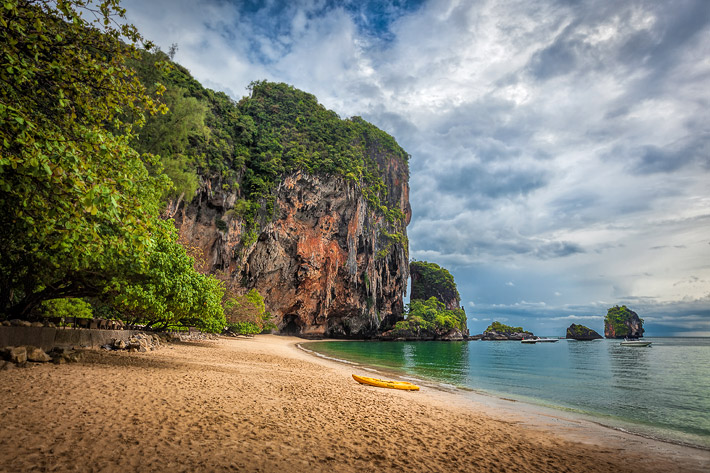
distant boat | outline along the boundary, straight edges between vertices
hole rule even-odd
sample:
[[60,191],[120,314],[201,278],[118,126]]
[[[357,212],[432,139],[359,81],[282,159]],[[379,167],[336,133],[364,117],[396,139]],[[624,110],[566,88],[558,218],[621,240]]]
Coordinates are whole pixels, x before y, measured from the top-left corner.
[[653,343],[649,341],[645,341],[637,339],[632,339],[626,338],[620,344],[621,346],[640,347],[644,347],[649,346]]
[[558,341],[558,339],[535,337],[537,338],[525,339],[521,340],[521,343],[525,343],[532,344],[539,342],[543,343],[547,342],[548,343],[553,343]]

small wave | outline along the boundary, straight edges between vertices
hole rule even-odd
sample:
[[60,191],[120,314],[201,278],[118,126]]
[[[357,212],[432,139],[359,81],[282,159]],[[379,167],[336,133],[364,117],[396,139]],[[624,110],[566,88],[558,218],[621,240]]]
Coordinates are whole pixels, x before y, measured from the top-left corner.
[[458,387],[452,384],[444,383],[438,383],[439,386],[443,388],[453,390],[457,390],[458,388]]
[[410,381],[421,382],[425,382],[425,381],[419,378],[410,376],[400,376],[400,378]]
[[305,348],[300,344],[295,345],[300,349],[308,353],[327,360],[334,361],[350,365],[360,366],[358,365],[360,364],[346,360],[328,356],[315,351]]
[[668,437],[660,436],[655,435],[633,429],[627,429],[619,426],[611,425],[595,420],[591,420],[591,422],[603,427],[622,432],[623,433],[656,441],[669,444],[707,451],[710,451],[710,446],[702,445],[681,440]]

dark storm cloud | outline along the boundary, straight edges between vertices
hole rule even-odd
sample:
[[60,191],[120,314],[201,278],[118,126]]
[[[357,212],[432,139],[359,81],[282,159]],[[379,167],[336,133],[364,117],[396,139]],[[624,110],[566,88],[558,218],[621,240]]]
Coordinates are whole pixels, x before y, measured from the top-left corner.
[[561,36],[553,44],[542,50],[534,54],[528,67],[529,72],[536,78],[542,80],[569,73],[577,69],[580,58],[585,52],[586,48],[581,41],[569,40]]
[[562,219],[577,218],[582,214],[586,214],[588,210],[594,208],[599,201],[601,197],[596,193],[585,191],[581,193],[577,192],[570,195],[565,195],[552,201],[550,204],[553,209],[556,216]]
[[643,174],[658,173],[669,173],[689,164],[695,162],[707,167],[710,162],[710,133],[704,133],[664,147],[660,147],[651,145],[642,147],[637,151],[638,157],[633,169],[635,171]]
[[579,245],[571,242],[561,241],[556,241],[543,244],[537,247],[534,252],[535,256],[540,259],[546,259],[564,257],[579,253],[583,253],[586,251]]
[[642,30],[631,36],[619,49],[617,58],[620,63],[632,65],[647,65],[658,70],[664,70],[682,59],[681,54],[684,46],[697,39],[699,33],[705,29],[710,18],[710,9],[706,0],[682,0],[674,2],[664,2],[648,1],[643,3],[643,10],[653,12],[656,20],[653,29]]
[[453,166],[437,174],[438,193],[449,193],[466,199],[471,204],[488,207],[497,199],[506,198],[523,197],[529,193],[546,185],[549,178],[549,172],[543,168],[522,169],[510,164],[501,169],[494,169],[481,163],[468,163],[461,166]]
[[[512,229],[500,229],[493,231],[477,231],[476,225],[467,220],[448,222],[445,215],[439,220],[435,210],[431,210],[408,229],[413,253],[433,251],[444,257],[448,254],[455,254],[453,261],[457,264],[469,265],[477,261],[488,261],[492,259],[511,260],[516,257],[522,256],[541,261],[567,257],[576,254],[587,252],[581,245],[570,241],[542,239],[535,236],[525,235]],[[467,255],[462,260],[461,255]]]
[[496,97],[486,96],[478,100],[453,107],[442,114],[430,125],[437,138],[451,145],[474,151],[479,159],[489,161],[519,155],[521,151],[515,147],[516,141],[526,136],[529,128],[525,122],[528,117],[517,115],[514,104]]

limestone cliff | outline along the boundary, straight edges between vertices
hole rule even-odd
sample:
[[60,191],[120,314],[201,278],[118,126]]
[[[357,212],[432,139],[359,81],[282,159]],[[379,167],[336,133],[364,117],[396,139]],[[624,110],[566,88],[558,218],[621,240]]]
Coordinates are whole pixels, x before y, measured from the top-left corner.
[[569,339],[584,341],[599,339],[603,338],[600,334],[593,330],[583,325],[575,324],[571,324],[566,331],[566,338]]
[[518,341],[520,340],[534,338],[534,333],[526,331],[506,332],[500,332],[492,330],[488,331],[488,330],[481,335],[480,340],[513,340]]
[[392,329],[380,334],[379,338],[383,340],[435,340],[458,341],[468,339],[467,317],[465,311],[459,305],[460,297],[453,276],[445,269],[436,264],[423,261],[415,261],[410,264],[409,268],[412,279],[412,290],[406,320],[398,321]]
[[[250,94],[238,101],[203,87],[182,67],[177,64],[159,78],[167,87],[168,107],[190,112],[180,128],[158,117],[151,117],[140,140],[142,151],[160,154],[173,185],[165,215],[174,218],[184,244],[203,257],[202,272],[218,273],[235,294],[257,288],[280,331],[308,336],[367,337],[392,325],[402,317],[404,295],[409,272],[406,227],[410,220],[408,155],[392,137],[360,117],[343,119],[317,102],[316,97],[287,84],[258,81],[249,85]],[[161,58],[147,55],[148,62]]]
[[616,306],[609,309],[605,318],[605,326],[604,333],[606,338],[626,338],[624,337],[636,338],[643,337],[644,330],[643,325],[643,319],[640,318],[637,313],[629,309],[624,305],[620,307]]
[[431,263],[424,261],[413,261],[410,265],[410,272],[412,280],[412,284],[411,299],[425,300],[434,297],[445,304],[447,310],[460,309],[460,296],[453,277],[448,270],[435,263]]
[[[358,186],[340,177],[311,175],[304,172],[296,172],[286,176],[275,190],[274,216],[262,219],[256,240],[244,247],[243,220],[230,214],[237,200],[235,192],[223,192],[217,185],[203,187],[191,204],[180,208],[175,217],[183,240],[202,249],[210,270],[224,270],[246,290],[255,288],[261,293],[281,332],[313,337],[367,337],[393,324],[402,317],[404,296],[408,277],[408,252],[405,226],[411,217],[408,199],[408,171],[405,163],[380,157],[385,178],[389,185],[388,200],[405,214],[404,222],[390,222],[379,212],[372,209]],[[386,236],[396,233],[405,236],[399,240]]]

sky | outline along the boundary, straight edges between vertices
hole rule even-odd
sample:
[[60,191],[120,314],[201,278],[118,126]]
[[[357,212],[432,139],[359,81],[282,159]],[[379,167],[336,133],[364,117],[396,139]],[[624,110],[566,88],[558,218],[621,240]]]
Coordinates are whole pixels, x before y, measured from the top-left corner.
[[412,218],[409,228],[410,258],[438,263],[453,272],[472,333],[481,333],[493,319],[544,335],[561,335],[572,322],[603,332],[603,317],[610,306],[626,304],[645,320],[646,335],[710,336],[710,3],[706,0],[639,0],[323,1],[123,0],[129,21],[165,51],[177,42],[176,59],[205,86],[241,99],[252,80],[285,82],[310,93],[343,118],[359,115],[392,135],[409,154]]

